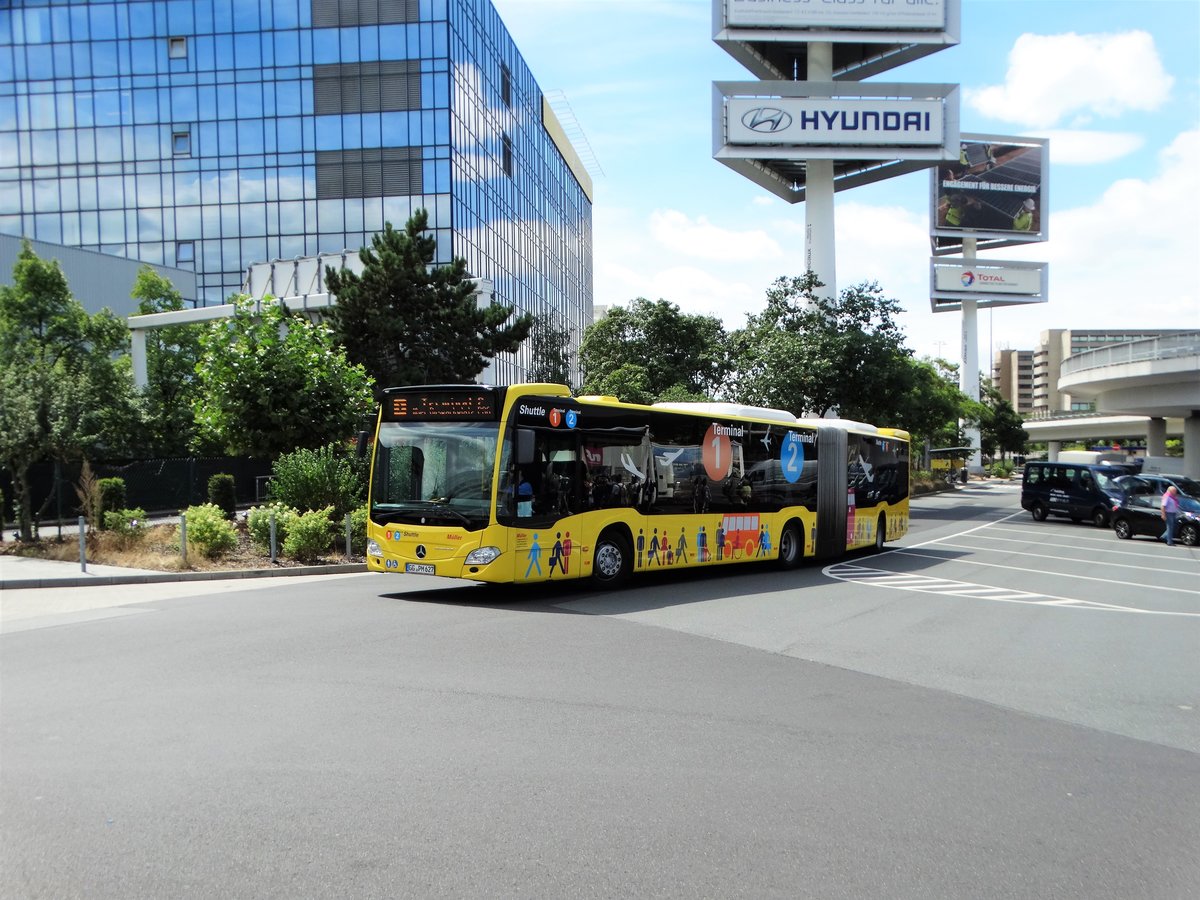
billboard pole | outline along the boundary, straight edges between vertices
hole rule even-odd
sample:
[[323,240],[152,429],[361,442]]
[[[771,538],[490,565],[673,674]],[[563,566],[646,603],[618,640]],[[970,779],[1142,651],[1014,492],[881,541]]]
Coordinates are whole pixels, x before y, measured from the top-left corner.
[[[830,159],[810,159],[805,159],[805,268],[813,272],[824,286],[825,296],[837,299],[834,204],[834,161]],[[824,83],[833,81],[833,45],[829,42],[813,42],[808,45],[807,81]]]
[[[961,390],[969,399],[978,402],[980,398],[978,347],[978,301],[973,299],[963,299],[961,303],[962,319],[962,369],[960,379]],[[971,473],[979,473],[982,468],[982,456],[980,442],[980,429],[976,426],[967,425],[963,428],[966,444],[974,448],[967,467]],[[962,252],[964,263],[969,269],[976,262],[977,241],[976,237],[963,237]]]

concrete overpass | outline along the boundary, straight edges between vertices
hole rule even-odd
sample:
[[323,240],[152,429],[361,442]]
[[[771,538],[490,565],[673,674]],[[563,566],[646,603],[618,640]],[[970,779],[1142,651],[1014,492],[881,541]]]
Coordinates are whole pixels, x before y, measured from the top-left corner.
[[1125,343],[1073,355],[1062,363],[1058,388],[1075,398],[1094,399],[1097,413],[1026,421],[1025,428],[1033,440],[1047,442],[1051,459],[1055,459],[1062,441],[1125,437],[1146,437],[1148,455],[1164,456],[1167,436],[1182,436],[1184,443],[1183,473],[1200,480],[1200,331]]

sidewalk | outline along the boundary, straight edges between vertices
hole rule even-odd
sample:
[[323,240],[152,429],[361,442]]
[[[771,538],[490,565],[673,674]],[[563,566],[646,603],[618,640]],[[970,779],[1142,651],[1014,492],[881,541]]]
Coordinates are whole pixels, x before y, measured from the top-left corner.
[[283,584],[277,578],[303,578],[308,581],[326,578],[364,577],[370,574],[363,563],[237,571],[167,572],[88,564],[86,573],[82,572],[79,563],[54,561],[0,555],[0,635],[48,627],[151,612],[155,602],[183,597],[221,594]]
[[89,562],[84,573],[79,562],[54,561],[0,554],[0,591],[56,587],[61,588],[224,580],[353,573],[366,571],[365,563],[354,563],[299,567],[286,567],[245,570],[219,570],[196,572],[169,572],[100,565]]

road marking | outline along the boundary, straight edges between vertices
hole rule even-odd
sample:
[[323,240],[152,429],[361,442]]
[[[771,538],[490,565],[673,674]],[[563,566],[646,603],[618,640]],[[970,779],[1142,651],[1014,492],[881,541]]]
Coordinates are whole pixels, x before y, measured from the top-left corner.
[[[928,554],[914,553],[902,549],[895,552],[922,558],[934,559],[946,562],[961,562],[967,565],[981,566],[991,568],[997,568],[1028,573],[1032,570],[1026,568],[979,561],[974,559],[966,560],[949,560],[945,557]],[[1145,583],[1119,581],[1109,578],[1052,572],[1041,572],[1045,577],[1058,577],[1079,580],[1095,581],[1107,584],[1123,585],[1145,590]],[[1193,590],[1163,586],[1155,586],[1154,591],[1167,591],[1192,595],[1200,596],[1200,590]],[[979,549],[961,546],[957,549]],[[1174,572],[1169,574],[1191,574]],[[952,547],[956,545],[946,545]]]
[[[1126,563],[1112,562],[1096,557],[1085,559],[1049,554],[1043,554],[1024,551],[1004,550],[1005,556],[1025,556],[1037,558],[1071,562],[1079,562],[1110,567],[1133,569],[1144,572],[1149,567],[1145,565],[1133,565]],[[1157,560],[1153,570],[1167,574],[1200,575],[1200,567],[1195,567],[1184,569],[1164,568]],[[953,543],[947,539],[940,542],[940,546],[986,552],[989,548]],[[1077,577],[1066,573],[1053,573],[1061,574],[1065,577]]]
[[932,576],[922,576],[871,568],[852,563],[840,562],[826,567],[822,570],[825,575],[839,581],[865,583],[886,588],[947,596],[1050,607],[1084,609],[1113,612],[1123,612],[1153,615],[1200,618],[1200,612],[1181,612],[1138,608],[1038,593],[1034,593],[949,580]]
[[[821,573],[836,580],[869,584],[891,589],[914,591],[922,593],[1062,608],[1072,608],[1184,617],[1200,617],[1200,612],[1182,612],[1146,609],[958,581],[932,576],[878,569],[847,562],[838,562],[825,567]],[[1023,510],[948,536],[932,539],[905,547],[893,548],[871,557],[880,560],[893,553],[942,561],[953,561],[934,554],[913,552],[918,549],[942,546],[979,552],[982,548],[950,542],[1022,515]],[[1145,585],[1106,578],[1060,573],[1042,573],[1048,576],[1123,585],[1144,589]],[[961,560],[964,564],[1029,573],[1028,568],[972,560]],[[1008,555],[1030,556],[1074,562],[1082,560],[1039,554],[1007,551]],[[1162,586],[1155,590],[1200,596],[1200,591]],[[1103,564],[1125,568],[1145,569],[1145,567],[1114,563]],[[1168,574],[1192,574],[1175,570],[1168,570]]]

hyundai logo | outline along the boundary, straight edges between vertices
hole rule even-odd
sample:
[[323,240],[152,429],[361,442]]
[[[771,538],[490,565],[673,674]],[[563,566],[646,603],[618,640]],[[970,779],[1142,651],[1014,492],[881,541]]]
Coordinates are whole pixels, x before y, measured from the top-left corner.
[[425,545],[417,545],[415,552],[418,559],[424,559],[427,553]]
[[775,133],[787,129],[792,123],[792,116],[781,109],[770,107],[761,107],[750,110],[743,115],[741,119],[742,124],[750,130],[761,133]]

